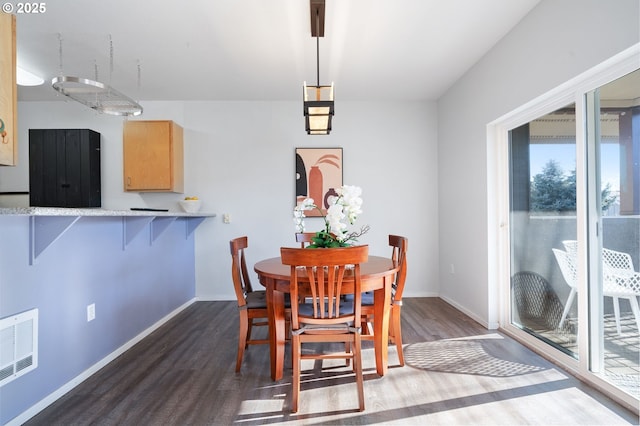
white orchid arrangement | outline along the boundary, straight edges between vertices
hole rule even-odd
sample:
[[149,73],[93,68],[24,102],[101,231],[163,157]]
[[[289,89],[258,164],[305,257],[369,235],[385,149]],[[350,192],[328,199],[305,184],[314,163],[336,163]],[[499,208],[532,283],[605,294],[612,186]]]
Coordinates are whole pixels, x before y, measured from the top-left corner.
[[369,226],[363,226],[359,232],[348,232],[348,225],[344,222],[345,220],[352,225],[356,222],[358,215],[362,213],[361,207],[363,202],[361,197],[362,189],[356,186],[344,185],[336,190],[337,196],[329,196],[328,201],[329,207],[325,216],[319,206],[317,206],[312,198],[307,198],[295,207],[293,213],[293,219],[296,226],[296,232],[305,232],[304,212],[309,210],[316,209],[320,211],[325,223],[325,229],[317,232],[308,248],[322,248],[345,247],[349,246],[369,230]]

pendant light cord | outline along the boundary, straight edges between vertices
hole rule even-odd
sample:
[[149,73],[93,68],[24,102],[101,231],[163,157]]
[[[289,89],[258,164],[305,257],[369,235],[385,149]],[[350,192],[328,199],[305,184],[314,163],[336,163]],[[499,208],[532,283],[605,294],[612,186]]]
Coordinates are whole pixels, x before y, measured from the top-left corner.
[[109,36],[109,84],[111,84],[112,80],[112,76],[114,68],[114,51],[112,37],[110,33]]
[[59,75],[62,76],[63,74],[63,60],[62,58],[63,54],[62,41],[62,37],[61,33],[58,33],[59,47]]
[[320,87],[319,78],[319,10],[316,10],[316,29],[317,59],[317,87]]

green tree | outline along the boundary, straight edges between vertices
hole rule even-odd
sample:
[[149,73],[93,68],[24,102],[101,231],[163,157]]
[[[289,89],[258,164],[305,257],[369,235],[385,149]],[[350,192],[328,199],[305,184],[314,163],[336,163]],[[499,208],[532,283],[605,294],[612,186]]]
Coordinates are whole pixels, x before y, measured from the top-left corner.
[[543,168],[542,172],[534,176],[531,185],[530,199],[531,201],[531,211],[542,212],[557,211],[555,212],[576,211],[575,172],[566,177],[562,169],[555,160],[549,160]]
[[611,193],[610,187],[610,183],[607,183],[605,187],[602,191],[601,194],[602,211],[604,212],[608,210],[611,205],[617,200],[617,195]]
[[[534,176],[531,183],[530,199],[531,211],[538,212],[564,212],[576,210],[576,171],[574,168],[567,176],[556,161],[551,159],[544,166],[542,172]],[[611,194],[609,182],[601,191],[601,206],[604,213],[617,199],[616,195]]]

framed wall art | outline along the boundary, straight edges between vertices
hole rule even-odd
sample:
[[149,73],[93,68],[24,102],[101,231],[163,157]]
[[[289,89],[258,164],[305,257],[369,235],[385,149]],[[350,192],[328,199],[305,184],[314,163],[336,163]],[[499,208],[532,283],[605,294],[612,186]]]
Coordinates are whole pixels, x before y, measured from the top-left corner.
[[[312,198],[317,206],[321,207],[323,214],[325,214],[328,207],[328,197],[332,195],[336,195],[335,189],[343,186],[343,161],[342,148],[296,148],[295,186],[296,196],[296,205],[306,198]],[[305,212],[306,217],[321,216],[320,212],[316,210],[310,210]]]

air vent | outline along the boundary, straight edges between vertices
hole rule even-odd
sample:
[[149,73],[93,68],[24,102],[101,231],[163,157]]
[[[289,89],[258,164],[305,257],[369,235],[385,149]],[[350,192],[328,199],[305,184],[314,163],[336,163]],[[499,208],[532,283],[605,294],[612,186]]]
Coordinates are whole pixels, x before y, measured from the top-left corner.
[[37,367],[37,347],[38,313],[38,309],[35,309],[5,318],[0,319],[0,387],[6,384]]

